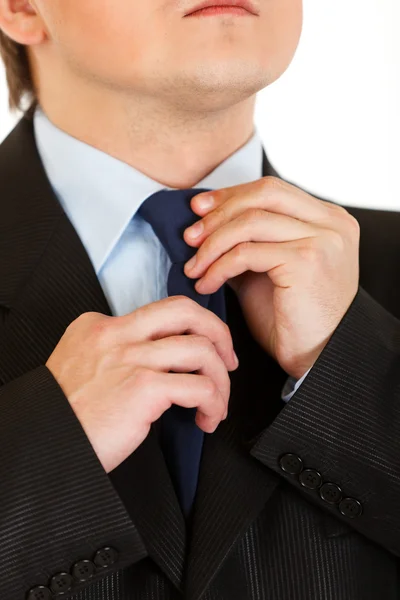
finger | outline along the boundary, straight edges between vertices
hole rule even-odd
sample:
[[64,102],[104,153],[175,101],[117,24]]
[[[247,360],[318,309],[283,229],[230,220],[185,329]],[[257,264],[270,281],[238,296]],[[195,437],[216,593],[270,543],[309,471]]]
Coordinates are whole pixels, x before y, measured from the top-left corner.
[[[215,383],[208,377],[204,375],[156,372],[152,380],[153,384],[149,392],[152,398],[157,399],[157,404],[156,411],[152,410],[152,423],[156,420],[173,404],[188,408],[197,408],[196,423],[203,431],[210,433],[214,431],[220,422],[225,416],[225,403]],[[150,400],[146,403],[149,407]]]
[[[275,177],[264,177],[257,181],[197,195],[191,201],[191,208],[203,218],[196,222],[195,226],[204,227],[204,232],[195,238],[190,236],[192,228],[187,228],[184,233],[184,239],[188,244],[198,247],[208,234],[234,218],[249,208],[257,208],[291,217],[304,222],[324,224],[344,210],[341,206],[340,211],[332,210],[332,207],[337,208],[334,204],[317,199],[292,185]],[[198,207],[202,196],[213,196],[214,204],[213,209],[201,211]]]
[[226,410],[228,404],[230,392],[230,380],[225,363],[218,354],[215,347],[208,337],[196,335],[181,335],[168,337],[131,346],[124,353],[124,360],[125,364],[131,364],[159,371],[191,372],[196,371],[212,379],[217,386],[224,400]]
[[143,342],[186,333],[208,337],[215,346],[218,353],[224,361],[228,369],[236,369],[237,363],[234,353],[232,337],[228,325],[221,320],[214,312],[201,306],[194,300],[182,295],[183,296],[172,296],[143,306],[127,315],[113,319],[115,329],[110,335],[116,338],[118,344],[125,344]]
[[210,234],[204,241],[195,255],[195,263],[189,261],[190,269],[187,262],[184,268],[185,273],[188,277],[195,278],[201,277],[210,266],[214,262],[237,245],[243,242],[281,242],[304,238],[315,234],[315,226],[286,216],[267,212],[260,209],[248,209],[240,215]]
[[[286,269],[286,272],[295,272],[295,266],[299,261],[297,246],[299,240],[281,243],[268,243],[246,242],[239,244],[229,252],[213,263],[204,276],[196,282],[195,287],[198,292],[204,294],[211,294],[218,290],[225,282],[234,277],[247,271],[268,273],[273,283],[282,287],[288,287],[280,273],[285,272],[285,265],[290,264],[292,269]],[[278,275],[278,267],[282,268]]]

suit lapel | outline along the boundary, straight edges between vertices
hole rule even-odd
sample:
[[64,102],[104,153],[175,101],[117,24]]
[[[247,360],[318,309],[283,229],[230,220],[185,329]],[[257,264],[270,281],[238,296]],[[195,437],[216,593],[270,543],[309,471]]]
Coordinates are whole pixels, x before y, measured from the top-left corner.
[[[235,544],[262,509],[278,483],[279,478],[249,454],[258,434],[273,420],[281,408],[280,393],[287,375],[256,343],[250,335],[233,291],[227,287],[227,318],[241,366],[231,374],[231,396],[228,417],[212,435],[206,433],[191,535],[189,545],[183,517],[153,428],[143,444],[109,475],[140,533],[149,555],[175,586],[192,600],[199,600]],[[5,383],[46,362],[68,325],[82,313],[92,311],[108,315],[112,314],[84,246],[58,201],[45,174],[35,143],[32,122],[23,117],[0,147],[0,178],[3,187],[0,226],[1,255],[10,257],[0,262],[0,301],[2,321],[0,325],[0,380]],[[277,175],[263,153],[263,175]]]
[[[46,362],[68,325],[82,313],[93,311],[108,315],[112,314],[87,253],[79,237],[55,196],[44,171],[34,139],[32,122],[23,118],[0,147],[0,179],[2,183],[2,199],[0,225],[1,256],[9,259],[0,261],[0,318],[0,379],[5,383]],[[110,474],[110,479],[121,497],[142,538],[149,554],[176,587],[181,591],[186,547],[185,523],[153,429],[144,443]]]

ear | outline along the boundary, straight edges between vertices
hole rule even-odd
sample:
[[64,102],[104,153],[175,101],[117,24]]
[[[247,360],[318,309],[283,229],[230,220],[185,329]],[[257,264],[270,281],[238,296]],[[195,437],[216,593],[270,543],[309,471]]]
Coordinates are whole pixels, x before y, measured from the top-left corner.
[[32,45],[41,43],[46,37],[46,30],[42,19],[35,5],[35,0],[0,0],[0,28],[8,37],[17,42],[24,45]]

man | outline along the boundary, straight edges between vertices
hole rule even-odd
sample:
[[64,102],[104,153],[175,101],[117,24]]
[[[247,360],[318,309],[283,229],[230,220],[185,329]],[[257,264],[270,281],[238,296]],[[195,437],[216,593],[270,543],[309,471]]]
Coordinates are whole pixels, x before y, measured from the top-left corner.
[[[362,600],[399,598],[398,559],[400,552],[400,254],[400,213],[342,207],[315,197],[280,179],[266,158],[253,123],[255,94],[281,76],[293,57],[301,33],[301,0],[260,0],[202,5],[193,0],[132,2],[97,0],[3,0],[0,4],[1,45],[13,108],[29,93],[33,104],[0,147],[1,214],[0,311],[0,584],[2,600],[72,598],[79,600],[185,599],[190,600]],[[201,229],[195,237],[188,223]]]

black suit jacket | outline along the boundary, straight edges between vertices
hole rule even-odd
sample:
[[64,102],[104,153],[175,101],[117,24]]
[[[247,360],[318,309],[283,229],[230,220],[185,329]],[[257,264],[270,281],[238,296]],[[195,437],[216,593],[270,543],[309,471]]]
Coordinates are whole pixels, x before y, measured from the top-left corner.
[[[360,284],[356,297],[302,386],[283,409],[280,394],[287,375],[256,343],[249,332],[234,293],[227,288],[228,322],[241,366],[231,374],[230,413],[213,434],[206,434],[192,531],[189,536],[154,432],[118,467],[107,475],[63,392],[45,364],[68,325],[87,310],[112,315],[84,246],[53,192],[37,152],[31,121],[24,116],[0,147],[0,509],[0,600],[71,598],[75,600],[370,600],[399,598],[400,505],[400,213],[346,207],[361,223]],[[263,174],[278,176],[264,155]]]

